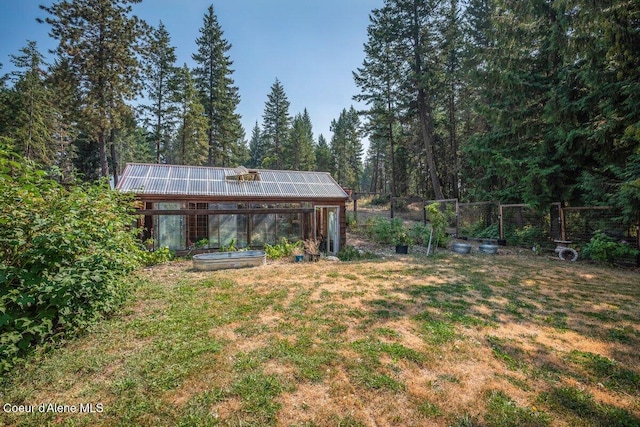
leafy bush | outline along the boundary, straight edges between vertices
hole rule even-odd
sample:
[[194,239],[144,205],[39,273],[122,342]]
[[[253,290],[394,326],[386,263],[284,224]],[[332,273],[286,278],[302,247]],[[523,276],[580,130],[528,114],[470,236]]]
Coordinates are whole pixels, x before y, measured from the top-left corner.
[[[412,239],[415,243],[421,245],[426,246],[428,245],[430,236],[432,232],[431,226],[420,223],[415,223],[411,228],[409,232]],[[432,244],[435,242],[432,236]]]
[[375,217],[367,220],[367,234],[370,239],[380,244],[409,244],[411,239],[406,229],[404,228],[402,220],[396,218],[394,219],[389,219],[382,217]]
[[346,225],[348,228],[352,228],[357,227],[357,223],[356,216],[353,212],[347,212],[346,215]]
[[161,264],[170,261],[174,258],[174,254],[168,247],[162,247],[153,251],[148,251],[142,252],[141,259],[142,264],[146,266]]
[[507,226],[505,230],[505,239],[509,245],[518,246],[529,246],[533,244],[538,244],[546,240],[543,228],[531,225],[526,225],[520,228],[515,228],[511,226]]
[[486,226],[485,221],[477,221],[476,223],[472,224],[466,226],[461,228],[460,232],[462,236],[491,239],[499,239],[499,224],[495,223],[488,226]]
[[371,200],[369,204],[375,206],[382,206],[388,204],[390,201],[390,196],[388,195],[378,195]]
[[142,262],[142,247],[132,230],[131,199],[109,189],[107,183],[77,186],[67,190],[0,145],[0,372],[5,371],[24,358],[29,349],[50,339],[55,335],[69,334],[85,328],[119,307],[128,294],[129,288],[124,278]]
[[338,258],[342,261],[350,261],[372,259],[376,259],[380,257],[368,251],[364,252],[361,252],[354,247],[349,245],[347,245],[341,249],[337,255]]
[[597,232],[586,246],[582,249],[582,256],[585,258],[612,264],[617,260],[635,257],[638,255],[638,250],[633,248],[624,242],[618,242],[614,239],[601,232]]
[[445,248],[449,240],[449,238],[446,233],[447,226],[448,226],[455,216],[455,212],[450,209],[443,211],[440,210],[440,203],[436,202],[426,206],[425,209],[427,218],[433,228],[434,232],[433,240],[436,245]]
[[296,250],[301,250],[303,246],[303,241],[290,242],[285,238],[283,237],[278,244],[273,245],[265,244],[265,253],[268,258],[273,260],[291,256]]

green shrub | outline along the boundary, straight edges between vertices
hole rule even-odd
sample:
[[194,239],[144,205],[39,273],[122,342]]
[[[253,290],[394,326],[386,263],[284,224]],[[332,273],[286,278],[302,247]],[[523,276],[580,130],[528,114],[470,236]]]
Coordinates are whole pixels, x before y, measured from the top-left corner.
[[380,257],[368,251],[364,252],[361,252],[354,247],[349,245],[345,245],[336,256],[342,261],[351,261],[371,259],[376,259]]
[[174,258],[174,254],[168,247],[162,247],[153,251],[144,251],[141,256],[141,260],[142,264],[146,266],[150,266],[164,263],[170,261]]
[[485,221],[477,221],[476,223],[465,226],[461,228],[460,233],[463,236],[479,238],[494,239],[499,239],[499,224],[495,223],[488,226],[486,226]]
[[[410,234],[415,244],[426,246],[428,245],[431,233],[432,233],[432,229],[430,225],[426,225],[421,223],[415,223],[410,230]],[[435,241],[432,236],[432,245]]]
[[15,363],[19,363],[33,346],[47,342],[53,335],[60,336],[84,329],[120,306],[128,294],[129,288],[125,279],[128,273],[139,266],[142,259],[142,246],[132,230],[131,198],[110,190],[107,183],[77,186],[66,189],[46,177],[44,172],[38,170],[0,145],[0,372],[9,370]]
[[272,245],[266,244],[264,248],[266,255],[269,259],[275,260],[291,256],[295,250],[302,250],[303,246],[303,241],[289,242],[286,238],[282,237],[279,244]]
[[409,232],[405,229],[402,220],[396,218],[392,219],[381,217],[375,217],[367,220],[367,236],[372,240],[377,243],[386,245],[391,244],[411,244],[411,237]]
[[455,217],[455,213],[450,208],[444,211],[440,211],[440,203],[436,202],[425,207],[427,218],[434,230],[433,243],[441,247],[446,247],[449,240],[449,238],[446,233],[447,226]]
[[625,242],[618,242],[614,239],[599,231],[591,238],[589,243],[582,249],[582,256],[585,258],[608,263],[611,264],[618,260],[626,258],[632,258],[638,256],[638,250],[633,248]]
[[390,196],[388,195],[378,195],[371,200],[369,204],[375,206],[382,206],[388,204],[390,201]]
[[539,244],[546,240],[544,231],[542,227],[531,225],[526,225],[520,228],[516,228],[508,225],[505,230],[505,239],[509,245],[518,246],[529,246],[533,244]]

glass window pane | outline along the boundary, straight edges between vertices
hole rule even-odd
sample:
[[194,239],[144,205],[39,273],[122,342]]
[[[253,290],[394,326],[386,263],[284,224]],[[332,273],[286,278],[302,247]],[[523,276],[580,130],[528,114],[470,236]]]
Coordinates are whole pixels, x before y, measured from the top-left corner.
[[[156,247],[167,247],[172,250],[186,250],[186,232],[184,215],[156,215],[154,218],[155,238],[157,242]],[[156,209],[163,210],[175,210],[183,208],[179,202],[173,203],[156,203]]]

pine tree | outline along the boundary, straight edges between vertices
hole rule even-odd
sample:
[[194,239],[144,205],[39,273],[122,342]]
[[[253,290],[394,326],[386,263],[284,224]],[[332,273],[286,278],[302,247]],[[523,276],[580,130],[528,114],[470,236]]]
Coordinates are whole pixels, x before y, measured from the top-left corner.
[[[77,124],[82,121],[79,85],[75,80],[75,76],[65,60],[56,60],[49,70],[47,85],[51,88],[51,103],[56,106],[54,110],[54,124],[51,136],[56,158],[54,164],[56,179],[62,183],[69,183],[74,181],[78,171],[75,164],[79,163],[78,154],[78,135],[80,130]],[[87,169],[94,170],[93,167]]]
[[164,155],[167,144],[175,131],[177,107],[173,101],[176,97],[175,93],[176,87],[176,74],[178,70],[175,64],[176,60],[175,48],[170,43],[170,35],[161,21],[158,28],[151,31],[148,52],[144,61],[147,93],[151,104],[142,107],[148,116],[146,118],[147,126],[151,128],[151,137],[155,144],[155,161],[160,164],[165,160]]
[[113,154],[115,150],[112,137],[113,131],[121,127],[121,119],[128,114],[130,108],[125,101],[134,99],[140,90],[141,72],[138,56],[142,48],[139,41],[144,29],[143,21],[131,15],[131,4],[138,3],[142,0],[62,0],[50,6],[41,6],[50,16],[45,20],[51,27],[50,36],[60,42],[56,52],[61,60],[68,64],[75,78],[80,85],[79,89],[82,100],[83,125],[90,140],[95,142],[101,175],[109,176],[108,154],[107,150],[110,145]]
[[282,169],[284,164],[283,151],[283,147],[288,139],[290,134],[291,118],[289,115],[289,103],[283,87],[277,77],[275,82],[272,86],[265,107],[263,115],[262,136],[265,146],[265,154],[263,158],[263,167],[269,167],[277,169]]
[[51,90],[47,85],[46,78],[46,66],[43,55],[38,51],[36,42],[30,40],[26,47],[22,48],[19,56],[12,55],[12,62],[20,71],[12,73],[17,80],[14,85],[15,99],[16,103],[12,112],[14,123],[12,135],[24,157],[34,161],[45,167],[53,165],[55,161],[55,148],[51,143],[51,138],[54,125],[55,114]]
[[[386,0],[383,7],[372,12],[367,45],[368,50],[364,66],[356,77],[356,81],[365,91],[364,95],[378,94],[376,100],[390,103],[392,99],[396,108],[388,107],[389,115],[389,130],[393,128],[392,111],[403,115],[402,122],[414,124],[418,129],[415,152],[424,156],[433,197],[440,199],[444,197],[434,151],[437,140],[435,125],[435,107],[433,103],[433,96],[437,89],[437,69],[433,63],[438,57],[436,26],[436,18],[439,12],[437,0]],[[396,148],[393,139],[391,153],[410,151],[401,143]],[[393,183],[391,192],[401,192],[400,186]],[[386,93],[393,93],[393,96],[380,96]],[[394,178],[399,175],[399,171],[393,174]],[[394,167],[398,162],[391,160]],[[389,71],[395,68],[396,73]],[[390,130],[389,137],[394,134]]]
[[315,163],[315,157],[312,124],[306,108],[302,114],[298,114],[294,117],[289,138],[283,148],[284,168],[287,169],[308,171],[313,170]]
[[331,130],[333,134],[331,141],[332,162],[335,166],[334,176],[338,183],[353,189],[359,189],[359,185],[362,174],[362,155],[361,126],[357,112],[352,106],[349,110],[343,109],[338,119],[331,122]]
[[264,146],[264,142],[258,122],[256,121],[255,125],[252,131],[252,135],[249,143],[249,147],[250,159],[248,165],[249,167],[256,168],[260,167],[264,156],[265,147]]
[[316,144],[315,149],[315,157],[316,161],[315,170],[318,171],[329,172],[333,174],[335,170],[332,160],[331,150],[327,141],[325,137],[321,133],[318,138],[317,146]]
[[[353,97],[356,101],[365,101],[369,108],[366,113],[369,120],[367,127],[368,132],[376,132],[373,136],[378,142],[385,141],[387,146],[384,150],[390,153],[390,190],[393,196],[398,194],[395,183],[396,172],[395,167],[394,154],[397,143],[394,138],[393,128],[401,114],[401,108],[399,104],[407,70],[402,58],[395,53],[393,29],[394,25],[387,8],[373,10],[370,16],[371,22],[367,30],[368,38],[364,48],[366,56],[362,67],[352,74],[356,84],[361,89],[361,93]],[[377,162],[372,164],[372,173],[376,178],[372,178],[372,183],[377,183],[377,178],[385,174],[377,168],[381,164]]]
[[179,72],[178,89],[180,110],[179,115],[179,128],[171,150],[171,155],[169,159],[171,163],[187,165],[206,165],[208,161],[209,148],[207,136],[208,122],[190,71],[186,63]]
[[210,166],[216,165],[227,166],[234,162],[241,145],[244,145],[244,131],[241,124],[240,117],[236,110],[240,100],[238,88],[234,84],[231,67],[232,63],[228,54],[231,47],[227,40],[223,38],[223,31],[215,14],[212,4],[203,19],[203,26],[200,30],[200,36],[196,41],[199,50],[192,56],[197,65],[193,71],[194,78],[208,122],[208,141],[209,147],[208,162]]

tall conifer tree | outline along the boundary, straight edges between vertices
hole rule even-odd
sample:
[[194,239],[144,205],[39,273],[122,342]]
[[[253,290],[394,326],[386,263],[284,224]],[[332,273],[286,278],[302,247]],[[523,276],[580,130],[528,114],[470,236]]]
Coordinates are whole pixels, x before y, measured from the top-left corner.
[[42,166],[52,166],[55,162],[55,147],[51,144],[51,140],[55,119],[55,113],[52,101],[52,90],[47,86],[44,56],[38,51],[36,42],[30,41],[26,46],[20,50],[21,54],[16,56],[12,55],[12,61],[17,68],[21,70],[14,73],[16,80],[14,87],[15,99],[14,109],[12,113],[15,126],[12,133],[24,157],[37,162]]
[[231,45],[225,38],[215,12],[212,4],[203,18],[203,25],[200,29],[200,37],[195,41],[199,49],[192,56],[197,65],[193,71],[194,81],[199,92],[208,122],[208,142],[209,146],[208,165],[228,166],[236,160],[240,146],[244,144],[244,131],[240,122],[241,116],[235,111],[240,101],[239,92],[231,76],[233,72],[231,68],[233,63],[228,55]]
[[265,146],[265,155],[262,162],[264,167],[272,167],[278,169],[282,169],[285,163],[283,157],[283,147],[289,139],[291,122],[291,118],[289,114],[289,102],[281,82],[277,78],[272,86],[264,109],[263,118],[262,136]]
[[177,94],[179,94],[179,125],[177,134],[172,146],[171,155],[170,159],[172,163],[186,165],[194,165],[201,166],[207,164],[209,149],[207,135],[208,123],[195,84],[188,66],[185,63],[178,75],[178,81]]
[[150,42],[145,60],[146,90],[151,103],[143,107],[147,115],[146,120],[147,126],[151,128],[151,137],[155,144],[155,162],[160,163],[166,160],[165,153],[171,137],[175,130],[176,115],[179,108],[175,105],[176,75],[178,69],[175,64],[176,60],[175,47],[171,46],[170,35],[161,21],[159,26],[151,31]]
[[51,27],[50,35],[59,42],[56,53],[70,68],[79,86],[82,107],[83,125],[90,141],[94,142],[98,156],[101,176],[109,176],[108,150],[111,146],[112,156],[115,152],[113,137],[115,130],[121,127],[122,119],[128,115],[130,108],[125,102],[134,99],[139,93],[141,86],[141,67],[137,56],[142,50],[140,40],[144,27],[143,22],[131,14],[132,10],[131,5],[142,0],[62,0],[52,5],[40,7],[51,15],[45,20]]
[[290,137],[283,149],[284,164],[284,168],[288,169],[309,171],[307,170],[313,170],[315,163],[315,158],[313,137],[312,124],[307,110],[305,109],[303,113],[295,116],[292,123]]

